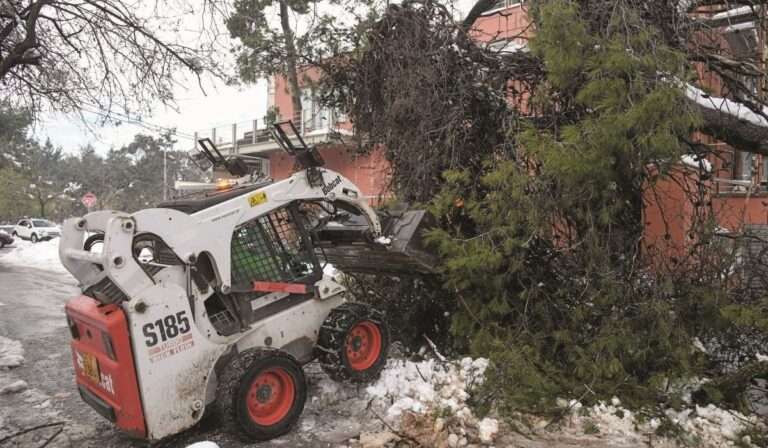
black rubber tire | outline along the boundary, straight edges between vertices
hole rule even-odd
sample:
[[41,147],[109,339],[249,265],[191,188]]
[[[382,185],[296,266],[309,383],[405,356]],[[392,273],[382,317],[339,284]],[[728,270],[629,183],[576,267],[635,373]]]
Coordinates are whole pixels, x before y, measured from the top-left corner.
[[37,243],[39,241],[37,235],[34,233],[33,233],[30,238],[30,239],[32,243]]
[[4,241],[0,241],[0,249],[4,248],[6,244]]
[[13,231],[11,235],[11,236],[15,237],[18,237],[18,235],[16,231]]
[[[303,411],[307,395],[307,382],[300,364],[290,355],[282,351],[271,349],[251,349],[240,353],[233,357],[224,368],[218,378],[216,401],[213,405],[213,412],[223,429],[240,437],[244,441],[263,441],[272,439],[288,433],[298,421]],[[287,415],[278,422],[269,426],[258,425],[250,416],[247,407],[246,397],[253,381],[259,373],[270,367],[279,367],[288,373],[293,381],[295,393],[293,403]]]
[[[341,305],[331,311],[321,327],[315,353],[324,371],[332,378],[337,381],[349,381],[357,383],[366,383],[374,381],[379,378],[381,372],[386,365],[388,351],[390,340],[389,329],[385,321],[383,313],[365,304],[349,302]],[[381,337],[381,347],[379,355],[375,362],[365,370],[356,370],[351,367],[346,351],[347,336],[352,328],[363,321],[370,321],[378,327]]]

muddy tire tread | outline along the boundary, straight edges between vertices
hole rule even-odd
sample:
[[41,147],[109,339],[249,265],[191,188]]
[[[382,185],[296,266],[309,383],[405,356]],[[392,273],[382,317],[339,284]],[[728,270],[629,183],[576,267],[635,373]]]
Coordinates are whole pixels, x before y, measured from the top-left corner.
[[[298,421],[302,413],[306,399],[308,386],[300,364],[290,355],[277,349],[255,348],[238,353],[230,360],[222,370],[217,382],[216,399],[213,405],[213,414],[218,421],[221,429],[228,433],[236,435],[244,442],[263,441],[278,437],[290,431]],[[279,424],[280,428],[273,431],[248,431],[240,424],[237,412],[238,407],[237,396],[242,380],[253,365],[271,358],[280,358],[293,362],[298,369],[299,376],[296,386],[296,392],[300,405],[286,417],[287,425]]]
[[[389,330],[382,312],[365,304],[353,302],[347,302],[333,309],[326,319],[321,327],[315,352],[317,358],[323,370],[333,379],[340,382],[369,383],[379,378],[381,372],[386,365],[388,348],[390,339]],[[378,326],[382,336],[382,345],[380,357],[371,367],[362,372],[351,369],[346,358],[346,337],[349,330],[357,323],[366,320],[370,321]]]

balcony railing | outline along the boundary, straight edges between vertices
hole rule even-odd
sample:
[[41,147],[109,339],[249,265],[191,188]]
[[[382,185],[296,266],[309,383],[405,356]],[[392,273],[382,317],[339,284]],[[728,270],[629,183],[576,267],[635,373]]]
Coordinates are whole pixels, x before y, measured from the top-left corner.
[[[264,119],[254,119],[211,128],[211,129],[194,133],[196,147],[198,139],[210,138],[222,153],[238,154],[242,151],[250,152],[254,150],[270,150],[279,148],[277,143],[273,141],[270,130],[272,126]],[[340,130],[339,126],[347,122],[346,117],[331,109],[323,109],[316,111],[304,109],[301,113],[301,118],[297,117],[293,119],[302,137],[313,136],[320,136]],[[277,121],[283,121],[288,118],[282,117]]]
[[715,186],[715,190],[716,194],[756,194],[768,191],[768,182],[763,181],[758,183],[752,180],[741,179],[723,178],[717,177],[713,179]]

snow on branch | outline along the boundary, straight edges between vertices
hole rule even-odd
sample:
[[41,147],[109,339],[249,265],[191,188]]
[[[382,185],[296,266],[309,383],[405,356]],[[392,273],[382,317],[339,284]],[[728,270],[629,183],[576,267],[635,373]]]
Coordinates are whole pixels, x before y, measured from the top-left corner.
[[[688,98],[704,108],[722,113],[731,116],[739,121],[760,127],[768,128],[768,120],[763,116],[754,112],[744,104],[730,99],[719,97],[709,95],[700,89],[688,83],[685,88],[685,93]],[[768,116],[768,108],[762,107],[762,114]]]

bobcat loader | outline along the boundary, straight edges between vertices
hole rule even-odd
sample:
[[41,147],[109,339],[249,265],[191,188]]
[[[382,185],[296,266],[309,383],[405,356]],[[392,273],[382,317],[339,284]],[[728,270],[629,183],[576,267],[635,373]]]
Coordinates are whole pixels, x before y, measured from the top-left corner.
[[[199,141],[206,160],[240,178],[229,182],[227,190],[169,202],[131,214],[114,211],[99,211],[64,221],[59,251],[62,264],[78,281],[83,294],[65,304],[77,385],[81,398],[120,429],[137,438],[157,440],[180,432],[196,424],[207,413],[215,413],[223,426],[251,440],[267,440],[287,433],[301,416],[308,389],[301,365],[317,359],[333,379],[365,382],[376,378],[385,364],[389,335],[382,313],[363,304],[347,302],[346,289],[331,275],[323,273],[323,250],[336,251],[346,266],[352,269],[368,247],[383,268],[386,254],[392,253],[394,270],[404,265],[425,266],[408,255],[409,241],[383,236],[381,221],[354,184],[339,174],[325,168],[317,151],[307,147],[298,135],[289,138],[283,122],[275,126],[274,136],[284,149],[295,156],[301,170],[281,182],[264,181],[250,173],[248,157],[223,156],[209,140]],[[408,223],[394,225],[410,241],[422,216],[406,214]]]

